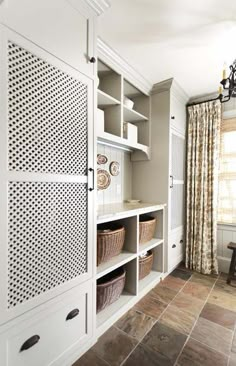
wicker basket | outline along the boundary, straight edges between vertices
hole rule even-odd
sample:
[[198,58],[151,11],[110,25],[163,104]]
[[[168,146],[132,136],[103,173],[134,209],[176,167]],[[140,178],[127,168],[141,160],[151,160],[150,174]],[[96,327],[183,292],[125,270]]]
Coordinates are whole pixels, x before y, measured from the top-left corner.
[[[111,224],[110,223],[108,228],[108,226],[100,226],[98,231],[97,234],[97,265],[107,261],[113,257],[121,253],[124,244],[125,236],[125,231],[124,227],[118,226],[111,226]],[[108,230],[109,228],[109,231],[105,231]]]
[[141,217],[140,215],[139,230],[139,243],[142,244],[143,244],[149,241],[153,238],[155,230],[156,224],[156,218],[153,218],[148,216],[142,215]]
[[107,275],[106,275],[97,281],[97,313],[99,312],[109,305],[117,300],[120,296],[124,288],[125,282],[126,273],[125,269],[121,267],[112,272]]
[[139,280],[143,279],[145,277],[151,272],[153,261],[153,255],[152,251],[149,251],[148,254],[148,256],[144,258],[139,258]]

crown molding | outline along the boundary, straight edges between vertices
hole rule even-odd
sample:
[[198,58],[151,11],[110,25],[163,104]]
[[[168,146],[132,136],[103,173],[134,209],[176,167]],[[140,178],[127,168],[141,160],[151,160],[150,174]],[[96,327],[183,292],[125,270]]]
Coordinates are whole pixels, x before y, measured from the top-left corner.
[[104,62],[108,64],[117,72],[123,74],[124,77],[136,87],[146,94],[150,94],[152,87],[152,83],[147,80],[137,71],[113,49],[98,36],[97,45],[98,57]]
[[110,1],[108,0],[85,0],[85,1],[95,12],[98,16],[105,12],[111,5]]
[[185,104],[189,100],[189,96],[187,94],[174,79],[175,78],[170,78],[158,83],[154,84],[152,89],[151,94],[155,94],[171,90],[175,96],[179,99],[181,99]]

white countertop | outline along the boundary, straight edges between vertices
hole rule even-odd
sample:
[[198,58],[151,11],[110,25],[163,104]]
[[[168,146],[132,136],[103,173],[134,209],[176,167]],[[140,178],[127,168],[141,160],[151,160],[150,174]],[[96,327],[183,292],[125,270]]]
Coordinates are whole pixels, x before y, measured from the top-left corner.
[[134,204],[123,202],[119,203],[116,203],[101,205],[98,206],[97,215],[97,220],[99,223],[108,221],[112,219],[116,219],[124,217],[128,217],[134,215],[146,213],[153,211],[162,210],[166,205],[167,204],[145,203],[141,202],[141,203]]

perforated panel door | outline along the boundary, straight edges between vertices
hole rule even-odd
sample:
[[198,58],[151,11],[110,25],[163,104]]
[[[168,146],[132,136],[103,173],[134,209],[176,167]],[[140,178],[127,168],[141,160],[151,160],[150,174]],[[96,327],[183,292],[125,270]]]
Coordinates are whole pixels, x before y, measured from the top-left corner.
[[0,304],[0,322],[4,321],[42,302],[91,277],[91,247],[93,243],[93,193],[88,192],[88,166],[93,166],[92,101],[92,86],[91,81],[29,42],[11,32],[3,30],[1,34],[2,45],[1,54],[1,85],[5,87],[0,92],[1,101],[3,106],[1,118],[1,142],[0,167],[2,173],[0,179],[0,197],[1,216],[0,231],[2,262],[0,267],[1,287],[3,294]]
[[171,159],[170,188],[170,200],[169,204],[170,210],[169,216],[170,222],[170,229],[171,231],[181,227],[184,225],[184,218],[185,196],[185,159],[185,138],[183,135],[179,134],[173,130],[171,130]]

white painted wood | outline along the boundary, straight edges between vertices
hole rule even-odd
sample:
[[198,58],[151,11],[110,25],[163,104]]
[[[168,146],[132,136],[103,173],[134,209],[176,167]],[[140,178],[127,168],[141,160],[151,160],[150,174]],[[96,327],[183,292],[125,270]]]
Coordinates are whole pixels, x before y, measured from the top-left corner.
[[142,291],[150,286],[152,287],[150,288],[154,287],[153,284],[156,284],[157,278],[159,279],[163,273],[152,270],[148,276],[147,276],[143,279],[139,281],[139,291],[142,292]]
[[[79,286],[50,301],[34,310],[8,323],[0,334],[0,347],[3,351],[0,355],[0,359],[1,365],[8,366],[26,366],[59,365],[60,356],[73,346],[78,348],[84,345],[87,341],[93,337],[92,326],[92,313],[95,302],[93,297],[92,282],[88,282]],[[34,335],[38,335],[40,338],[37,344],[27,350],[20,352],[21,347],[26,340]],[[79,314],[71,320],[66,320],[68,314],[75,309],[79,309]]]
[[[168,206],[166,214],[165,227],[165,235],[166,239],[164,256],[166,264],[165,269],[168,273],[171,267],[176,266],[177,262],[182,260],[183,254],[172,252],[171,256],[168,256],[168,244],[170,241],[170,234],[179,229],[183,230],[184,220],[184,205],[185,153],[185,129],[186,125],[185,110],[185,105],[187,98],[182,89],[175,83],[173,78],[154,85],[151,95],[151,119],[152,123],[151,130],[151,157],[150,161],[144,162],[133,162],[133,182],[132,189],[134,198],[152,202],[167,202]],[[183,142],[181,152],[172,150],[172,141],[174,135]],[[172,171],[172,167],[178,174],[173,178],[174,190],[171,201],[171,191],[170,187]],[[171,119],[172,113],[175,114],[176,119]],[[171,215],[174,212],[174,222]],[[180,217],[181,219],[177,221],[175,219]],[[178,193],[178,188],[182,190]],[[171,121],[177,121],[176,123]]]
[[156,238],[153,239],[148,242],[144,244],[140,244],[139,247],[139,255],[146,253],[147,251],[152,249],[162,244],[163,244],[163,239],[154,239]]
[[97,149],[97,153],[101,154],[106,156],[108,160],[106,164],[98,165],[97,166],[98,169],[106,169],[109,173],[109,168],[112,161],[117,161],[120,165],[120,174],[117,176],[111,176],[111,181],[110,185],[106,190],[97,190],[97,201],[98,205],[101,205],[111,203],[121,202],[131,197],[131,192],[132,168],[130,160],[130,153],[122,151],[122,150],[108,146],[98,144]]
[[121,103],[116,99],[99,89],[98,90],[98,106],[100,109],[104,109],[110,107],[108,106],[118,105]]
[[156,204],[144,203],[142,202],[138,204],[121,203],[115,204],[109,204],[98,206],[97,217],[97,223],[100,223],[112,221],[136,215],[138,215],[152,212],[162,210],[165,208],[165,204]]
[[0,138],[2,150],[0,161],[1,171],[0,183],[1,193],[1,214],[2,218],[0,223],[1,229],[1,252],[0,283],[1,287],[0,308],[0,322],[3,323],[25,312],[76,285],[91,278],[92,276],[92,264],[93,262],[92,247],[94,231],[93,227],[94,223],[93,217],[94,207],[94,192],[89,192],[87,203],[87,212],[88,218],[87,225],[91,229],[87,231],[87,241],[88,245],[87,252],[88,257],[87,268],[87,272],[48,291],[44,292],[33,298],[10,309],[7,308],[7,251],[7,244],[8,240],[7,233],[7,183],[12,180],[17,181],[70,182],[75,182],[90,183],[92,177],[88,177],[88,175],[80,176],[74,176],[58,174],[47,174],[20,172],[9,172],[7,169],[7,163],[8,159],[7,152],[7,63],[6,55],[7,49],[7,42],[9,39],[27,50],[42,59],[87,85],[87,100],[88,110],[87,114],[88,122],[88,142],[89,146],[88,153],[88,167],[94,167],[94,154],[93,143],[94,139],[93,126],[93,96],[92,98],[93,89],[91,80],[66,64],[22,37],[1,25],[1,68],[0,77],[2,86],[0,95],[1,101],[1,134]]
[[[95,52],[94,33],[94,13],[84,1],[76,1],[76,7],[74,7],[75,1],[57,0],[35,2],[30,0],[8,0],[1,3],[0,22],[7,26],[36,44],[53,55],[62,60],[79,71],[91,76],[93,76],[95,71],[95,65],[89,62],[91,57],[96,56]],[[43,20],[43,30],[42,27],[42,18]]]
[[121,106],[117,105],[116,106],[112,106],[104,110],[105,120],[104,119],[105,125],[105,132],[106,132],[115,136],[122,137],[123,137],[123,127],[121,121]]
[[99,143],[101,142],[109,146],[111,146],[125,150],[131,151],[140,152],[144,158],[145,159],[149,158],[150,153],[150,149],[148,146],[138,143],[134,143],[125,139],[110,133],[105,132],[96,137]]
[[118,255],[114,257],[110,260],[106,262],[100,264],[97,268],[97,274],[96,279],[98,279],[103,276],[119,267],[136,258],[136,254],[132,254],[131,252],[125,250],[121,250],[123,251]]
[[123,105],[123,118],[125,122],[131,122],[133,123],[145,120],[148,120],[148,118],[140,113],[133,109],[128,108],[127,106]]

